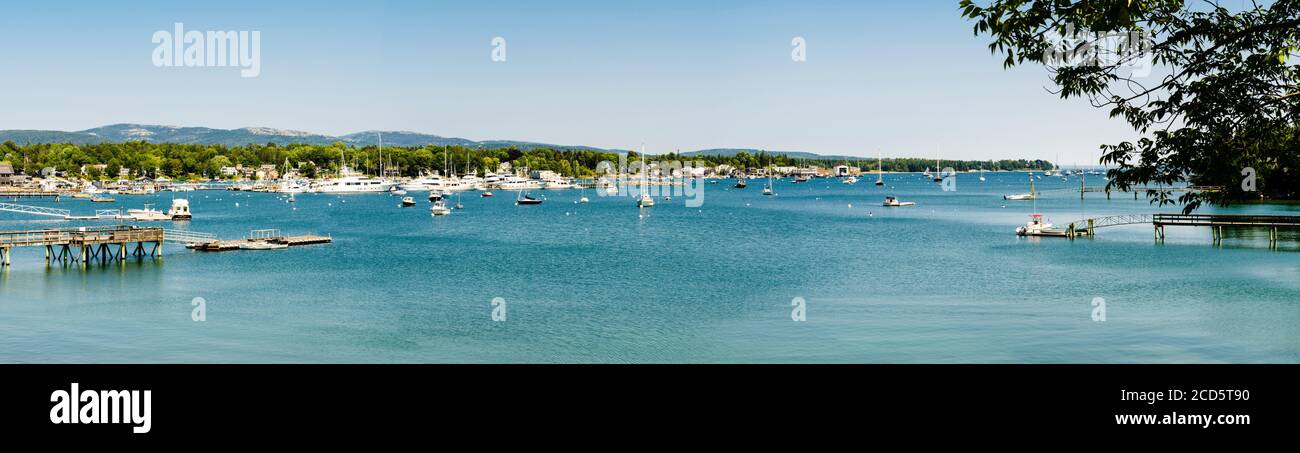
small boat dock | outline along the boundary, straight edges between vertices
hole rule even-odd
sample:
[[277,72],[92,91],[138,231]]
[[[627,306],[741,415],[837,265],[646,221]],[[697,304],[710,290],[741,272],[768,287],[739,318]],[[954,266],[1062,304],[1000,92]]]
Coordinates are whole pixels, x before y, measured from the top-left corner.
[[[170,239],[163,228],[141,228],[129,226],[114,226],[110,227],[86,227],[71,229],[54,229],[0,232],[0,266],[6,267],[11,264],[11,249],[18,247],[44,247],[47,266],[55,262],[85,264],[96,261],[104,263],[111,261],[125,262],[128,256],[140,257],[151,256],[157,258],[162,257],[162,244]],[[151,249],[146,249],[146,244],[151,245]]]
[[14,191],[8,191],[6,192],[0,192],[0,198],[8,199],[29,198],[39,198],[37,199],[45,198],[52,199],[56,201],[60,200],[61,194],[57,192],[36,192]]
[[1172,226],[1210,227],[1214,243],[1218,244],[1224,239],[1224,229],[1262,229],[1268,232],[1270,246],[1275,247],[1279,239],[1281,230],[1300,230],[1300,216],[1248,215],[1213,214],[1132,214],[1092,218],[1070,222],[1065,229],[1048,229],[1028,235],[1036,236],[1073,238],[1081,236],[1094,237],[1098,228],[1128,225],[1147,224],[1153,225],[1155,238],[1159,243],[1165,239],[1165,227]]
[[279,230],[268,229],[266,230],[253,230],[247,238],[235,240],[215,240],[189,243],[187,247],[197,251],[216,252],[243,250],[270,250],[291,247],[332,243],[332,237],[328,236],[308,235],[288,236],[281,234]]

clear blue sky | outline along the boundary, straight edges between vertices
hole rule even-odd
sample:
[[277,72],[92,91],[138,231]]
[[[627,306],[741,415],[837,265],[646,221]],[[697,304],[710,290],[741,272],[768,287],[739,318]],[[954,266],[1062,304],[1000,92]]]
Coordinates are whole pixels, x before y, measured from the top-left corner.
[[[123,122],[228,128],[261,126],[337,134],[376,129],[406,130],[477,139],[507,139],[625,148],[643,143],[653,152],[721,147],[747,147],[867,156],[934,156],[976,159],[1000,157],[1060,158],[1063,164],[1095,164],[1100,143],[1129,138],[1128,128],[1079,100],[1063,101],[1046,91],[1048,73],[1038,67],[1004,70],[958,13],[955,1],[460,1],[312,2],[266,1],[190,2],[172,0],[114,3],[98,1],[45,1],[8,4],[0,19],[0,85],[3,89],[0,129],[77,130]],[[234,68],[158,68],[151,63],[153,32],[171,29],[174,22],[184,22],[187,30],[256,30],[262,33],[261,77],[242,79]],[[808,40],[808,61],[792,63],[790,41],[797,35]],[[507,62],[491,62],[492,38],[507,38]]]

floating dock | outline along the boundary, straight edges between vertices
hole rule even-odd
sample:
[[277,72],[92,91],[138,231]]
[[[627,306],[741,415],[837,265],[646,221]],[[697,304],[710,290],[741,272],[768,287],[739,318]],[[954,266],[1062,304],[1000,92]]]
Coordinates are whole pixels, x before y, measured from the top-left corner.
[[332,237],[328,236],[309,235],[289,236],[283,235],[277,230],[254,230],[248,238],[236,240],[222,240],[198,241],[190,243],[186,246],[196,251],[220,252],[246,249],[250,244],[262,244],[279,245],[290,247],[332,243]]

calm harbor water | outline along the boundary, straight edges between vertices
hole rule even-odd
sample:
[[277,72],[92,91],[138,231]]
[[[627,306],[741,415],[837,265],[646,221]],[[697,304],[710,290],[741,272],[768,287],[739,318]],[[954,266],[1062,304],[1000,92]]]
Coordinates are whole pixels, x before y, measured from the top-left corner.
[[[1236,234],[1216,248],[1207,229],[1169,227],[1164,244],[1154,244],[1151,225],[1107,228],[1092,240],[1020,239],[1012,233],[1033,209],[1030,202],[1002,201],[1001,195],[1028,191],[1024,173],[960,175],[955,193],[915,174],[887,175],[888,187],[876,188],[872,176],[851,187],[830,179],[801,184],[778,180],[775,197],[761,196],[762,180],[738,191],[727,182],[706,186],[704,206],[688,209],[679,198],[639,212],[633,198],[603,197],[588,189],[591,204],[575,205],[581,191],[550,191],[543,206],[515,206],[510,191],[485,199],[472,192],[462,196],[465,209],[445,218],[430,218],[426,203],[403,209],[389,195],[299,195],[292,205],[274,193],[188,192],[196,218],[175,226],[235,239],[254,229],[277,228],[288,234],[330,234],[334,244],[279,250],[199,254],[169,243],[164,261],[46,269],[41,248],[15,250],[13,267],[0,273],[0,362],[200,362],[887,362],[891,363],[1300,362],[1300,251],[1290,236],[1273,252],[1263,231]],[[1122,194],[1077,196],[1078,179],[1043,178],[1037,209],[1057,224],[1093,216],[1177,211]],[[97,223],[35,220],[18,214],[0,213],[0,231],[64,227]],[[172,193],[149,196],[117,196],[117,208],[168,207]],[[18,203],[57,206],[84,216],[107,206],[67,199]],[[1296,214],[1296,205],[1256,205],[1203,212]],[[191,299],[206,299],[207,321],[191,322]],[[792,298],[806,300],[807,322],[791,321]],[[916,207],[881,208],[885,194],[919,203]],[[1093,322],[1091,300],[1106,299],[1107,321]],[[491,300],[506,300],[507,321],[493,322]]]

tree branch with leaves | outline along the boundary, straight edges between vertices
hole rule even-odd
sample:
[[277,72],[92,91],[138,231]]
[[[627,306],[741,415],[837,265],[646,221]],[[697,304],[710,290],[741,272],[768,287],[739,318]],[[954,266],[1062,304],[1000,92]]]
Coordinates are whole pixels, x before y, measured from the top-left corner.
[[[1147,190],[1154,204],[1181,204],[1187,213],[1207,202],[1221,205],[1261,198],[1300,198],[1300,77],[1294,57],[1300,50],[1300,0],[1277,0],[1268,3],[1164,0],[961,0],[962,16],[975,21],[974,34],[991,36],[990,52],[1005,55],[1004,67],[1036,63],[1047,67],[1056,93],[1063,98],[1081,98],[1127,122],[1139,137],[1119,143],[1101,145],[1100,163],[1114,166],[1108,188],[1161,187],[1183,184],[1218,186],[1222,190],[1186,192],[1175,200],[1169,190]],[[1241,185],[1243,171],[1254,168],[1256,185]],[[1101,55],[1105,58],[1064,58],[1060,56]],[[1148,74],[1134,69],[1146,66],[1153,69]]]

